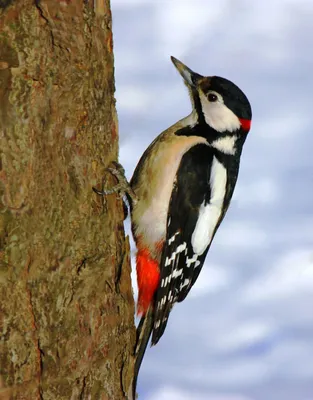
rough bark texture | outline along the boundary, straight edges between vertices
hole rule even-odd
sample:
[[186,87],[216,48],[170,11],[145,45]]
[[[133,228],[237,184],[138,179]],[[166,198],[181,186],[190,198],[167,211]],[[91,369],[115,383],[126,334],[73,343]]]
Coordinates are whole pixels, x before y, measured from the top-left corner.
[[[1,148],[0,181],[0,399],[67,399],[123,399],[132,375],[131,355],[135,338],[133,315],[134,309],[130,278],[129,244],[124,238],[122,201],[113,194],[105,204],[92,190],[92,185],[100,188],[105,168],[117,158],[118,146],[117,122],[115,113],[112,40],[110,6],[108,0],[0,0],[0,126]],[[113,177],[108,177],[108,185],[115,183]]]

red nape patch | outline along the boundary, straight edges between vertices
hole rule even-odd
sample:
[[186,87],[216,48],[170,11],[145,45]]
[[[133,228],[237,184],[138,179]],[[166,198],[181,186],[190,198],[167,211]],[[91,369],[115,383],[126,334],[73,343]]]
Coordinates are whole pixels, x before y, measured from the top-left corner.
[[245,119],[239,119],[243,130],[245,131],[249,131],[251,127],[251,120]]
[[160,275],[158,262],[150,257],[149,249],[138,250],[136,258],[137,264],[137,280],[139,292],[137,311],[137,315],[143,315],[146,313],[156,291],[159,283]]

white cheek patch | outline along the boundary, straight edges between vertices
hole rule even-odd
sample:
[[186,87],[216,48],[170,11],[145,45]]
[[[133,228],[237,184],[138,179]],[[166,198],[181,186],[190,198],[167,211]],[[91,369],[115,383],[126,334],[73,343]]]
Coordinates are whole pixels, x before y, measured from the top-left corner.
[[221,99],[215,102],[210,102],[204,94],[201,91],[199,94],[203,113],[206,123],[218,132],[233,132],[241,128],[241,124],[239,118],[225,105]]
[[221,214],[226,192],[227,172],[224,166],[214,156],[211,171],[210,181],[211,189],[211,198],[209,203],[205,205],[205,200],[200,206],[198,219],[191,239],[191,243],[194,251],[197,255],[202,255],[212,240],[215,229]]

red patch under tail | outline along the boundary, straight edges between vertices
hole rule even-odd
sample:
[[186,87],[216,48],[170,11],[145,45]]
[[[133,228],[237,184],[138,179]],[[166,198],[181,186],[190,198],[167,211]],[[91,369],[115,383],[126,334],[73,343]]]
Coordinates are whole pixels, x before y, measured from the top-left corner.
[[145,315],[157,289],[159,282],[160,278],[160,274],[158,262],[150,257],[150,253],[148,249],[142,249],[138,250],[136,258],[137,264],[137,279],[139,292],[137,312],[138,315]]

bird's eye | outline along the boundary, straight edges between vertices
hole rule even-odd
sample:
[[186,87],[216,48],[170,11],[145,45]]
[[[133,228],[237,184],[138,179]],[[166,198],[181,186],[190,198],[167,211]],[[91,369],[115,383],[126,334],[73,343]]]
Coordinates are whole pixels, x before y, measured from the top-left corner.
[[211,102],[216,102],[218,99],[217,95],[216,95],[212,93],[211,92],[208,96],[208,100]]

